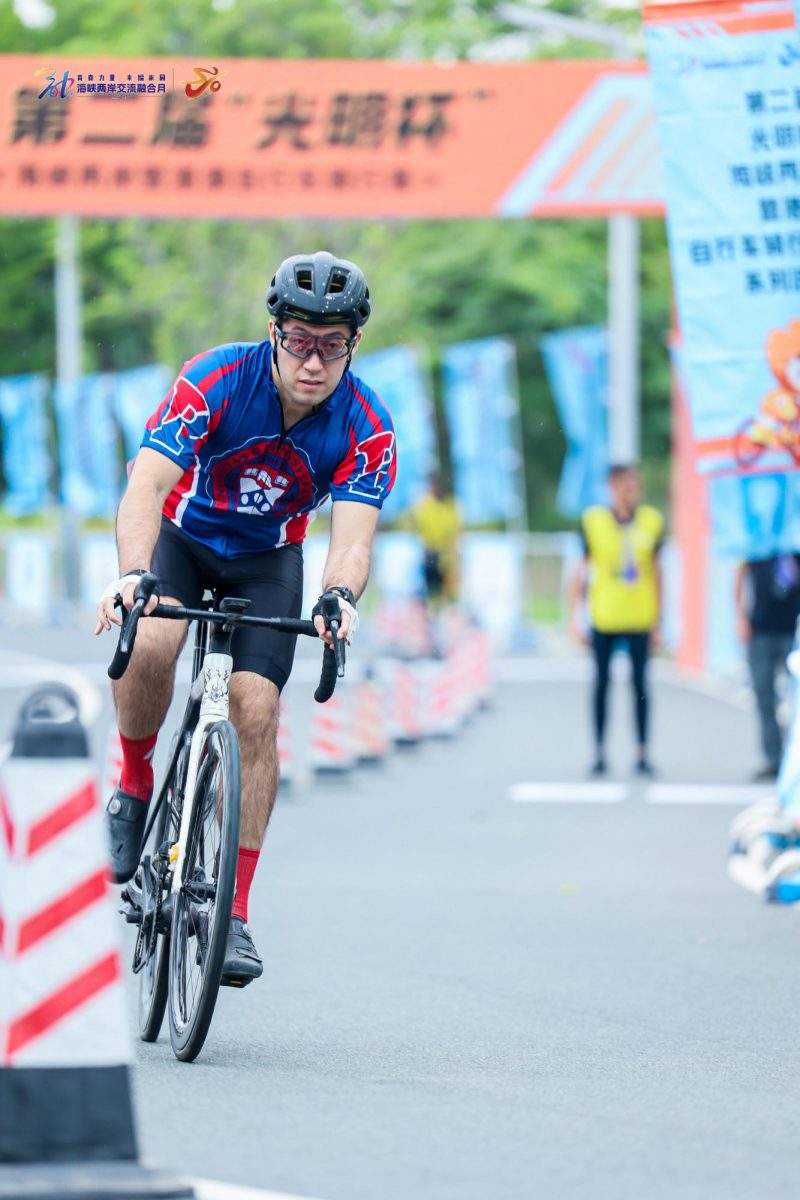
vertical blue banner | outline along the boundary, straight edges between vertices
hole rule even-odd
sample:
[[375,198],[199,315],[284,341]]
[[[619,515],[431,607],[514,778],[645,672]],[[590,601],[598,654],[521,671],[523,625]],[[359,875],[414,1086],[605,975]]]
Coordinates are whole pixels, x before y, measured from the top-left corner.
[[112,393],[113,412],[123,437],[124,453],[127,461],[135,458],[140,446],[147,418],[154,412],[165,395],[172,381],[173,375],[166,366],[153,364],[118,372],[113,376]]
[[478,525],[499,520],[510,523],[522,523],[525,517],[524,465],[519,446],[519,408],[515,348],[509,339],[494,337],[445,346],[442,357],[444,400],[454,474],[454,491],[467,525]]
[[115,512],[119,497],[122,476],[112,411],[114,375],[109,374],[86,375],[74,383],[54,385],[54,399],[58,436],[58,450],[61,474],[61,496],[64,504],[81,516],[111,517]]
[[38,375],[24,375],[0,379],[0,417],[3,433],[3,467],[7,490],[2,502],[11,515],[26,515],[44,508],[52,498],[50,488],[51,465],[45,404],[48,384],[45,377]]
[[567,517],[577,517],[587,506],[607,503],[608,434],[607,429],[608,346],[607,331],[600,327],[578,327],[545,335],[541,339],[541,349],[546,372],[554,398],[567,444],[567,450],[556,500],[558,510]]
[[800,47],[793,0],[709,0],[695,17],[689,4],[658,3],[646,9],[647,45],[662,152],[670,250],[683,349],[683,367],[701,471],[738,469],[793,470],[800,464],[800,131]]
[[353,365],[353,372],[378,394],[392,415],[397,439],[398,471],[395,485],[385,505],[386,517],[393,519],[411,507],[425,490],[427,482],[436,467],[438,459],[433,411],[430,390],[430,382],[420,364],[418,352],[411,346],[399,346],[357,355]]

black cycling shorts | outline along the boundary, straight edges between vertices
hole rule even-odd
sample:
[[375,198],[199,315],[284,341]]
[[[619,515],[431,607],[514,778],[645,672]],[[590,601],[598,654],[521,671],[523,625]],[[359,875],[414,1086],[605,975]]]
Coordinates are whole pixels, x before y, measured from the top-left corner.
[[[198,607],[205,589],[214,589],[220,598],[231,596],[250,599],[249,616],[301,616],[303,592],[303,563],[302,546],[294,544],[256,554],[246,555],[227,560],[222,559],[207,547],[185,534],[166,518],[162,518],[161,530],[152,559],[151,569],[161,582],[160,595],[176,599],[187,607]],[[233,671],[250,671],[269,679],[281,690],[287,682],[293,665],[296,637],[267,629],[241,627],[234,633],[232,641]]]

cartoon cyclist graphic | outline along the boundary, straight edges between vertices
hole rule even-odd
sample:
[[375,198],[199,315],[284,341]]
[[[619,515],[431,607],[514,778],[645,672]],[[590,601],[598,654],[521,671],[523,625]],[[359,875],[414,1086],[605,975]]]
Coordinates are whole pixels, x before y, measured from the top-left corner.
[[758,415],[747,419],[734,436],[734,454],[740,466],[752,466],[768,450],[786,451],[800,467],[800,320],[794,320],[784,329],[775,330],[767,337],[766,350],[768,361],[779,386],[766,393],[761,402]]

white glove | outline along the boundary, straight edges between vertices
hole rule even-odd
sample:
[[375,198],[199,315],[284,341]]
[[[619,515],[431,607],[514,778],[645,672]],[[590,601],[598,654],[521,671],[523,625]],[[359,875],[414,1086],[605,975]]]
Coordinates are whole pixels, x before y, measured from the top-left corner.
[[141,577],[141,573],[132,573],[124,576],[112,582],[106,588],[99,599],[98,604],[107,599],[114,599],[117,595],[121,596],[124,588],[129,584],[138,584]]
[[350,619],[350,623],[346,637],[348,644],[352,641],[359,627],[359,615],[355,607],[342,597],[339,597],[339,601],[340,611],[346,611],[349,615]]

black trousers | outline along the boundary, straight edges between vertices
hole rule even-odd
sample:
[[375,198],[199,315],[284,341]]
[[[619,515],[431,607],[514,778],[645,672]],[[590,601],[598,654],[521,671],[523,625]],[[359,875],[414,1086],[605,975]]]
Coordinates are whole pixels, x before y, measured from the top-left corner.
[[592,629],[591,644],[595,659],[596,671],[593,698],[593,714],[595,737],[598,748],[603,745],[607,718],[611,658],[616,645],[621,642],[626,643],[631,662],[635,720],[638,743],[641,747],[647,745],[648,723],[647,667],[649,651],[649,632],[621,633],[608,633]]
[[776,680],[780,671],[786,669],[786,661],[793,645],[793,633],[770,633],[754,632],[746,649],[753,687],[756,697],[762,745],[766,763],[777,770],[781,762],[783,737],[777,718]]

